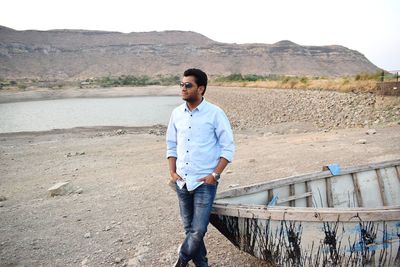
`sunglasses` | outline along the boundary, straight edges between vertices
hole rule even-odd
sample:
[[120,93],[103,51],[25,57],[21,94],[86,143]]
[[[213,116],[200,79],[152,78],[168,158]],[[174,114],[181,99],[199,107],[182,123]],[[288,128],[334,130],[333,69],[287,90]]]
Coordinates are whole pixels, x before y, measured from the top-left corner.
[[180,84],[179,84],[181,88],[186,87],[184,88],[189,89],[193,87],[194,85],[192,83],[188,82],[182,83],[184,82],[180,82]]

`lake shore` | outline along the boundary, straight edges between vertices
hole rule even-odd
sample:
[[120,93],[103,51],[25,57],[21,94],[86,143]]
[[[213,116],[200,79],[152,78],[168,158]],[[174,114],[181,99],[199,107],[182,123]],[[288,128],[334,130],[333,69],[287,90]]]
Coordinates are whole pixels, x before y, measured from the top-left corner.
[[101,98],[120,97],[143,96],[166,96],[179,95],[179,86],[148,86],[146,87],[120,87],[98,88],[87,88],[83,89],[77,88],[60,89],[38,88],[26,90],[16,89],[8,89],[0,91],[0,103],[21,102],[25,101],[46,100],[74,98]]
[[[165,157],[165,126],[160,125],[149,127],[96,127],[34,132],[0,134],[0,195],[7,199],[0,202],[0,266],[171,266],[176,258],[176,251],[183,237],[176,195],[168,186],[168,166]],[[342,126],[342,128],[328,128],[331,118],[323,112],[322,106],[329,105],[329,99],[336,98],[335,103],[346,102],[348,97],[358,105],[364,104],[365,95],[327,95],[315,93],[307,94],[304,98],[327,97],[321,100],[321,116],[327,116],[325,127],[319,127],[315,114],[303,115],[300,111],[308,102],[302,99],[294,100],[299,95],[290,91],[268,91],[248,89],[231,89],[210,87],[206,93],[207,99],[222,106],[230,118],[235,130],[236,154],[233,162],[224,173],[218,190],[223,191],[234,185],[247,185],[267,180],[318,171],[326,164],[337,163],[344,167],[396,159],[400,159],[400,125],[391,116],[398,111],[396,102],[389,105],[391,112],[380,122],[375,124]],[[238,250],[211,225],[206,237],[210,263],[213,267],[224,266],[269,266]],[[104,97],[141,95],[145,92],[178,94],[178,86],[164,89],[150,88],[121,89],[118,93],[111,89],[101,89],[85,92],[84,97]],[[1,92],[0,99],[6,98],[21,101],[40,99],[46,94],[50,97],[82,97],[81,88],[55,94],[47,92],[28,92],[7,97]],[[58,182],[70,181],[77,192],[65,196],[49,197],[47,189]],[[377,112],[369,106],[360,113],[349,109],[348,115],[358,114],[361,118],[347,118],[352,122],[362,121],[364,112]],[[271,110],[268,103],[272,99],[277,107]],[[284,107],[280,99],[285,99],[290,105]],[[279,111],[284,121],[276,119]],[[293,111],[283,115],[291,106]],[[331,107],[331,112],[335,112],[335,107]]]

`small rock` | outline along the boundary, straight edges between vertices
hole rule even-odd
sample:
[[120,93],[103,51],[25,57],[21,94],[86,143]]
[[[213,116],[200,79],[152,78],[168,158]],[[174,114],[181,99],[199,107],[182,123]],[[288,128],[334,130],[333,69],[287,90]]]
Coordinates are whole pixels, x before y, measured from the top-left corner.
[[0,203],[0,207],[4,207],[4,204],[2,203]]
[[78,188],[75,192],[77,194],[82,194],[83,193],[83,189],[82,188]]
[[234,172],[230,170],[229,170],[225,172],[227,173],[225,174],[230,174]]
[[82,259],[81,266],[87,266],[88,260],[86,257],[83,261]]
[[64,195],[71,193],[73,190],[72,186],[70,182],[60,182],[56,184],[55,185],[48,189],[49,196]]
[[116,132],[117,135],[121,135],[126,134],[126,130],[118,129]]
[[360,140],[356,141],[356,144],[366,144],[367,142],[367,140],[365,139],[358,139]]
[[370,129],[366,131],[366,133],[367,135],[371,135],[376,134],[376,130],[374,129]]
[[240,185],[238,184],[232,184],[227,187],[231,188],[236,187]]
[[0,194],[0,202],[7,200],[8,199],[4,196],[1,196]]
[[84,237],[86,238],[90,238],[91,236],[90,232],[86,233],[85,233]]
[[108,231],[112,229],[111,228],[110,226],[106,226],[104,230],[104,231]]
[[255,159],[251,159],[250,158],[249,163],[255,163],[257,161]]
[[118,257],[116,257],[114,261],[114,262],[118,264],[119,263],[123,260],[122,259]]

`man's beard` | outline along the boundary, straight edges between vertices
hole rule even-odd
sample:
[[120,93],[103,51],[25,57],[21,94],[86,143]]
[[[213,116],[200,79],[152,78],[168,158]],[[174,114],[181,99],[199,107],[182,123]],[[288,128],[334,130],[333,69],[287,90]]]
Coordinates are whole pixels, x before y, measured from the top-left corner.
[[183,100],[187,102],[192,103],[196,102],[198,100],[196,98],[192,96],[189,96],[186,98],[183,97]]

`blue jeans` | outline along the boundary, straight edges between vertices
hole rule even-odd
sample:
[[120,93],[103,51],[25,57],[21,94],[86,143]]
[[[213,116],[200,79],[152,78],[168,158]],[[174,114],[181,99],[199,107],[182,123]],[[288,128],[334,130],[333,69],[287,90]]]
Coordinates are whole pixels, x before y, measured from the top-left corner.
[[186,263],[192,259],[196,266],[207,267],[208,265],[208,261],[206,256],[207,252],[204,242],[204,238],[209,222],[212,206],[217,190],[217,185],[209,184],[202,184],[193,191],[188,191],[185,185],[181,190],[178,185],[176,186],[180,209],[180,213],[182,219],[186,237],[181,246],[179,257]]

